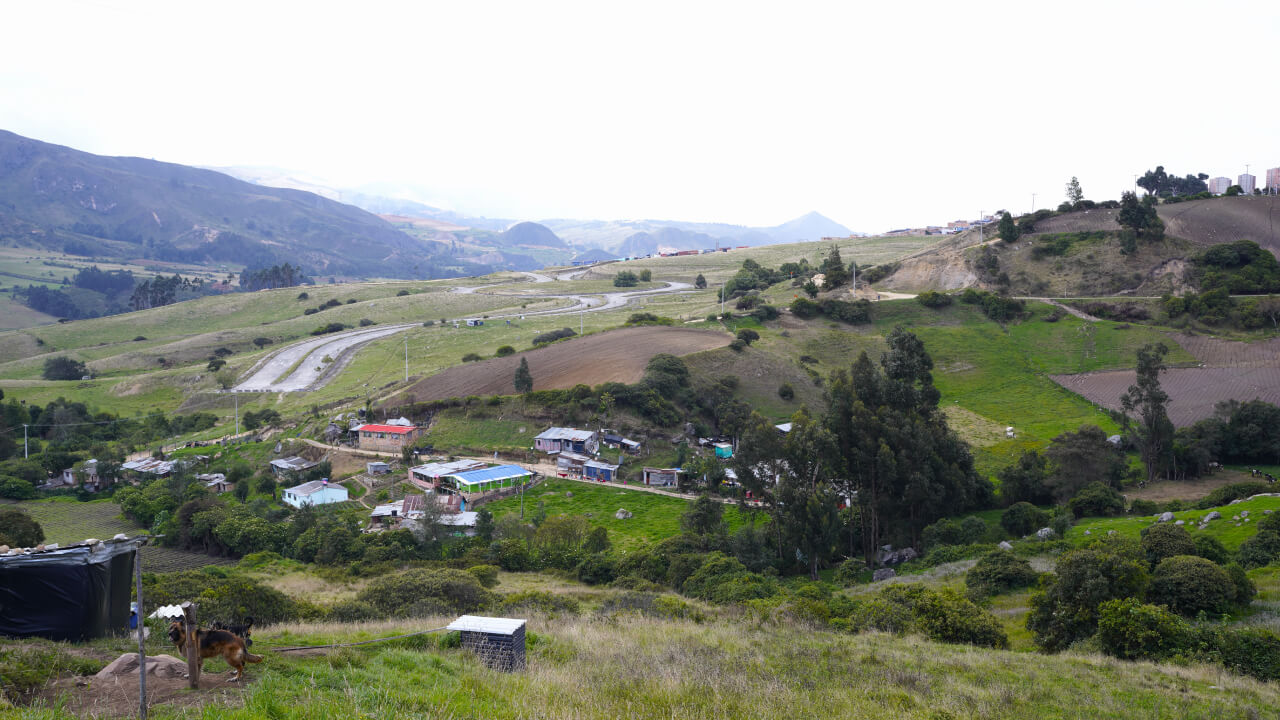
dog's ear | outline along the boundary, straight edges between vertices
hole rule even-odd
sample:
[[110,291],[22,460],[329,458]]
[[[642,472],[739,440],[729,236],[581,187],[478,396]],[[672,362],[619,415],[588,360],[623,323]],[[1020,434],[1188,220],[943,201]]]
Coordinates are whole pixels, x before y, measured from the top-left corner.
[[254,623],[254,619],[250,616],[246,616],[244,623],[246,628],[251,627]]

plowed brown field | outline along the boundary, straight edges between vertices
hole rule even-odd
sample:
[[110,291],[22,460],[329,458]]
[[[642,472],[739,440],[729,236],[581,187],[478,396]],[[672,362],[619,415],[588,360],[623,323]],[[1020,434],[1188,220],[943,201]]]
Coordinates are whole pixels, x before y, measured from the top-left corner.
[[649,360],[656,354],[666,353],[678,356],[726,346],[733,338],[728,333],[679,327],[639,327],[611,331],[562,342],[520,354],[452,367],[415,384],[407,394],[417,402],[455,397],[514,394],[513,379],[521,358],[527,358],[535,390],[566,389],[578,384],[592,386],[607,382],[633,383],[640,379]]
[[[1171,420],[1177,427],[1185,426],[1212,415],[1216,403],[1233,398],[1242,402],[1257,399],[1280,406],[1280,367],[1233,368],[1206,368],[1172,368],[1161,375],[1161,385],[1171,398],[1168,411]],[[1136,380],[1135,371],[1111,371],[1077,375],[1051,375],[1054,381],[1098,404],[1113,410],[1120,410],[1119,398]]]

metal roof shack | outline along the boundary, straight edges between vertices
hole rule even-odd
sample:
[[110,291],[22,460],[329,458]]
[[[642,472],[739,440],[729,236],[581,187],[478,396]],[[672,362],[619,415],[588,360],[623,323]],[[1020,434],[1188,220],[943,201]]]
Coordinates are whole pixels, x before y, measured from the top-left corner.
[[132,471],[137,473],[154,475],[163,477],[172,473],[174,466],[174,462],[148,458],[145,459],[127,462],[121,465],[121,469]]
[[517,480],[531,477],[533,472],[517,465],[502,465],[493,467],[450,474],[445,479],[452,482],[457,491],[468,493],[484,492],[505,487],[511,487],[517,485]]
[[411,425],[406,426],[389,424],[364,424],[355,429],[361,432],[378,432],[396,434],[405,434],[413,432],[416,428]]
[[272,460],[269,464],[274,474],[279,474],[287,472],[301,472],[317,466],[318,462],[308,460],[299,456],[291,456],[289,457]]
[[525,648],[525,634],[527,620],[464,615],[447,626],[448,630],[460,632],[462,646],[475,652],[486,666],[492,669],[509,672],[524,669],[526,665]]
[[440,479],[455,473],[479,469],[486,467],[486,463],[473,460],[457,460],[452,462],[438,463],[428,463],[410,468],[409,475],[412,483],[423,489],[430,490],[435,489],[439,484]]

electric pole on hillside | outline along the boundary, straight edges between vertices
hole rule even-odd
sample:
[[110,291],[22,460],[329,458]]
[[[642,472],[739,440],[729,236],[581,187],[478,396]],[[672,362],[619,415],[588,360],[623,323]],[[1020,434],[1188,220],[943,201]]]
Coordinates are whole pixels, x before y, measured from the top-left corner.
[[238,411],[238,395],[233,389],[233,396],[235,403],[235,409],[234,413],[235,421],[235,433],[237,436],[239,432]]
[[24,459],[29,459],[28,450],[28,425],[23,423],[24,433]]
[[408,364],[408,352],[407,333],[405,339],[405,382],[408,382],[409,377]]
[[979,212],[978,221],[980,222],[977,223],[979,231],[979,245],[981,245],[983,241],[983,226],[982,221],[984,216],[982,209]]
[[1037,194],[1036,193],[1032,193],[1031,195],[1032,199],[1031,206],[1031,213],[1034,214],[1035,210],[1035,202]]

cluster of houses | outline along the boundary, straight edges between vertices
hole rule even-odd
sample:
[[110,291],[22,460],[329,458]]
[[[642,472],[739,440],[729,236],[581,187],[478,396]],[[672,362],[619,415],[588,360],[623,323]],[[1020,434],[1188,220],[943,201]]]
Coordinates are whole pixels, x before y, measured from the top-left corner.
[[[596,431],[565,427],[551,427],[534,438],[534,449],[546,453],[555,459],[558,474],[563,477],[612,482],[619,479],[619,469],[625,454],[635,455],[640,453],[642,447],[640,443],[609,431]],[[678,484],[683,473],[682,468],[666,468],[644,467],[641,474],[642,484],[660,487],[670,487]],[[620,450],[617,463],[611,463],[601,458],[601,446]]]

